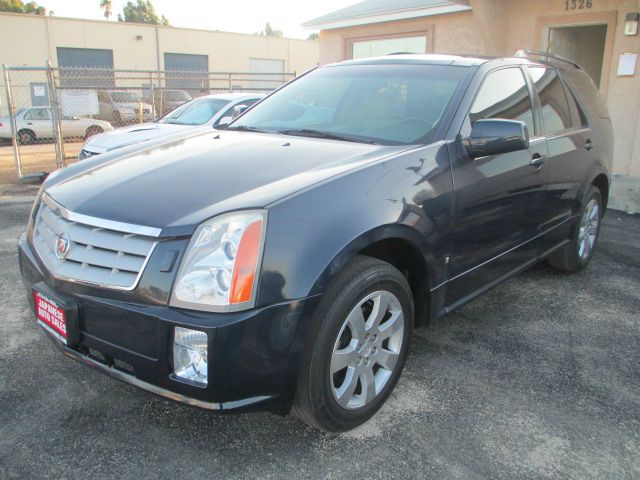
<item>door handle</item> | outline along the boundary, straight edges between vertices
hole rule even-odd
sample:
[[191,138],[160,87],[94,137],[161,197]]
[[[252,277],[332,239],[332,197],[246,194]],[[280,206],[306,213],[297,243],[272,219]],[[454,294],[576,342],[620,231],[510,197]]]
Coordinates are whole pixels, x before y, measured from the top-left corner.
[[534,153],[529,163],[529,165],[534,167],[537,169],[541,168],[547,160],[547,157],[538,153]]
[[589,151],[594,148],[594,146],[593,142],[589,139],[588,138],[585,142],[584,148],[588,151]]
[[32,125],[32,122],[28,122],[27,125]]

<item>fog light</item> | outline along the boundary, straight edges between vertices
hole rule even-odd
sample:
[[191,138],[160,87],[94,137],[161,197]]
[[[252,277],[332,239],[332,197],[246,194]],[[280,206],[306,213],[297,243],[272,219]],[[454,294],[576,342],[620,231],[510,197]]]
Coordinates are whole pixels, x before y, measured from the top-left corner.
[[174,370],[174,374],[179,378],[202,386],[207,385],[208,381],[207,353],[208,353],[207,335],[205,332],[179,327],[175,327],[174,334],[173,356]]

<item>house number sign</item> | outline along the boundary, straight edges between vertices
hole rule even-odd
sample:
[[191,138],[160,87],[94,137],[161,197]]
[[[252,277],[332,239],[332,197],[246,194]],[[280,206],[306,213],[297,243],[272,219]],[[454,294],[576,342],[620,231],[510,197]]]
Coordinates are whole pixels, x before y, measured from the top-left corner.
[[578,10],[591,9],[593,6],[594,0],[565,0],[565,11],[572,10]]

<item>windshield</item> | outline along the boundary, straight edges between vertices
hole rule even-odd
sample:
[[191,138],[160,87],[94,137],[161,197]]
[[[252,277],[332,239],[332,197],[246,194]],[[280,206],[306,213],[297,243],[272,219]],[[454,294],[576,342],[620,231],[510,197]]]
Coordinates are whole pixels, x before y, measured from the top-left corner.
[[217,113],[229,103],[229,101],[220,99],[210,98],[197,99],[178,108],[167,115],[157,122],[162,123],[185,125],[202,125],[206,123]]
[[180,90],[170,90],[165,92],[165,97],[166,101],[188,101],[192,99],[192,98],[187,92]]
[[139,101],[138,97],[134,94],[130,92],[110,92],[111,97],[114,102],[123,103],[136,103]]
[[321,136],[352,141],[395,145],[404,144],[429,143],[433,138],[456,89],[468,71],[466,67],[443,65],[418,65],[414,64],[366,65],[339,65],[315,70],[265,99],[231,125],[229,129],[270,131],[294,135]]

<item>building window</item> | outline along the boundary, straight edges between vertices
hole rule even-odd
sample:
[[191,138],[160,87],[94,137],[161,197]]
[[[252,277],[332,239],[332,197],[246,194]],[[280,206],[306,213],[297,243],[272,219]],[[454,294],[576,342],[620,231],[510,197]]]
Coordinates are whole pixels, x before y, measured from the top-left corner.
[[360,40],[355,40],[351,42],[351,57],[355,59],[379,56],[395,53],[427,53],[427,35],[419,35],[417,36],[409,36],[393,38],[380,38]]

